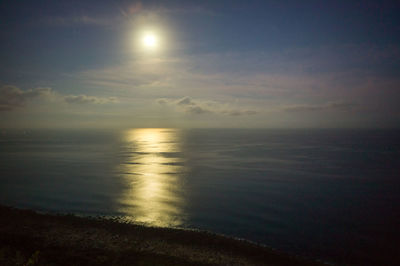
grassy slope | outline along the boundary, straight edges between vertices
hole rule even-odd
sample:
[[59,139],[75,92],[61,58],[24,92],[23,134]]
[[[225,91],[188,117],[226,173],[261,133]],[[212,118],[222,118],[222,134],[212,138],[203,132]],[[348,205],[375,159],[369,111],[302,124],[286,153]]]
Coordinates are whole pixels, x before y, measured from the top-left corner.
[[319,265],[316,263],[289,256],[245,241],[241,241],[205,232],[197,232],[175,229],[148,227],[104,219],[83,218],[70,215],[58,215],[40,214],[27,210],[22,210],[0,206],[0,265]]

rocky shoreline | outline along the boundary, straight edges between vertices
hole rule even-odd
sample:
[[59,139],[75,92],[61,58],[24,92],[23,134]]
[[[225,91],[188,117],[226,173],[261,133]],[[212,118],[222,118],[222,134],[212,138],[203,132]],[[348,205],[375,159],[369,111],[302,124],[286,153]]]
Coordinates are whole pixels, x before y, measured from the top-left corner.
[[320,263],[288,255],[242,240],[234,239],[210,233],[178,229],[148,227],[141,225],[132,224],[110,219],[79,217],[72,215],[64,215],[42,214],[29,210],[23,210],[5,206],[0,206],[0,265],[321,265]]

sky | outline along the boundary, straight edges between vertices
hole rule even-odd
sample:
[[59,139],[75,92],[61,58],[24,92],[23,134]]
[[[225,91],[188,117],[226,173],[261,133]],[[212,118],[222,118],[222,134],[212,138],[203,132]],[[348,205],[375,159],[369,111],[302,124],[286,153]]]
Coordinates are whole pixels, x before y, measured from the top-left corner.
[[[0,1],[0,129],[69,128],[122,128],[145,127],[212,128],[218,127],[273,128],[389,128],[400,126],[400,11],[399,1],[224,1],[62,1]],[[143,40],[150,34],[155,40],[154,48]]]

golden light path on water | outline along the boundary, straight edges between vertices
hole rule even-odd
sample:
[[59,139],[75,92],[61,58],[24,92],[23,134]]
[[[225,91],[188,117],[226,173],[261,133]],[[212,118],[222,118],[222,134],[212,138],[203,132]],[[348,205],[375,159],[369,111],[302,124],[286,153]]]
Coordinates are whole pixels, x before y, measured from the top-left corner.
[[181,147],[180,131],[176,129],[170,129],[150,128],[148,129],[134,129],[126,131],[123,136],[123,140],[127,154],[126,161],[120,165],[123,178],[127,183],[129,188],[122,196],[120,200],[122,207],[121,211],[127,214],[127,219],[137,222],[144,223],[156,226],[179,226],[183,221],[183,215],[182,210],[184,203],[182,192],[181,175],[184,170],[183,162],[183,158],[180,157]]

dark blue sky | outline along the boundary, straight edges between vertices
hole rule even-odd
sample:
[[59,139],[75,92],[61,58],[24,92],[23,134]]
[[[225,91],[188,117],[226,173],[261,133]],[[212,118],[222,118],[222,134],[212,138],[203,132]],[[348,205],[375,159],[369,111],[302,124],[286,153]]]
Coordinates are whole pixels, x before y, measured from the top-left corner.
[[[75,103],[79,111],[93,115],[97,123],[111,124],[105,114],[117,117],[123,124],[133,112],[139,126],[156,126],[162,120],[164,126],[231,126],[242,123],[246,126],[267,127],[320,127],[399,126],[400,110],[395,102],[399,99],[400,55],[400,5],[398,1],[138,1],[1,1],[0,6],[0,82],[3,87],[0,96],[1,114],[5,121],[15,121],[5,126],[24,127],[26,122],[20,113],[31,114],[36,120],[47,116],[36,105],[63,105],[65,110],[55,112],[53,116],[43,120],[52,121],[58,117],[67,117],[71,124],[85,123],[79,115],[70,113],[71,102],[65,101],[66,97],[77,97]],[[155,29],[160,40],[159,52],[151,54],[138,52],[135,34],[147,27]],[[192,100],[189,105],[180,105],[178,101],[186,98]],[[159,113],[169,113],[168,119],[160,118]],[[47,88],[47,93],[37,92],[41,88]]]

